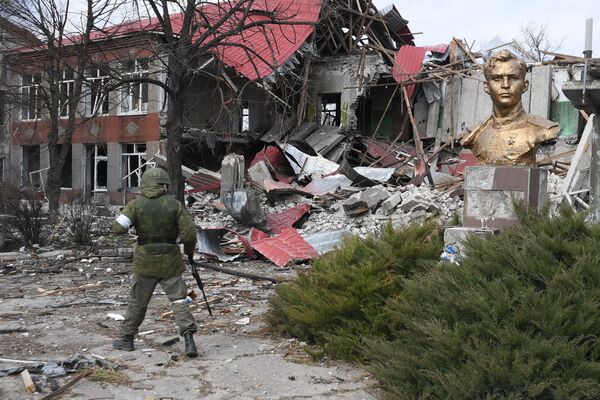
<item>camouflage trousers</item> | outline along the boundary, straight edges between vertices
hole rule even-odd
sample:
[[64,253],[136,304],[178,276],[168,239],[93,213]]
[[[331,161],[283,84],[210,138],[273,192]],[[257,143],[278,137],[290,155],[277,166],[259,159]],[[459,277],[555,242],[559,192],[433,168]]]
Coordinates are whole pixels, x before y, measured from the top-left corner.
[[122,335],[137,335],[139,327],[142,323],[146,314],[147,306],[151,298],[156,285],[160,284],[171,304],[179,334],[183,335],[188,332],[196,332],[197,328],[196,324],[187,304],[182,302],[173,302],[186,298],[187,289],[181,275],[163,279],[159,278],[147,277],[133,274],[132,286],[130,293],[130,298],[126,314],[121,329]]

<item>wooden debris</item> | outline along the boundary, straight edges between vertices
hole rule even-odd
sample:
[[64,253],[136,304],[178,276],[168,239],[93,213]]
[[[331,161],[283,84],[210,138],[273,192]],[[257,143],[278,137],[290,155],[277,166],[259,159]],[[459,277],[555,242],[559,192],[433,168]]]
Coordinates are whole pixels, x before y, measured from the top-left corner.
[[55,398],[63,394],[64,393],[82,379],[87,376],[91,374],[92,371],[88,370],[83,372],[79,374],[64,385],[53,392],[47,395],[40,399],[41,400],[50,400]]
[[27,332],[27,329],[23,328],[8,328],[4,329],[0,329],[0,334],[9,334],[16,333]]
[[21,377],[23,381],[25,388],[28,393],[34,393],[37,391],[36,386],[33,381],[27,369],[24,369],[20,374]]
[[[189,307],[190,310],[195,309],[199,307],[205,307],[207,302],[210,305],[211,304],[215,304],[220,302],[224,299],[223,298],[219,296],[215,296],[208,299],[207,301],[208,302],[202,301],[196,304],[191,304]],[[173,311],[167,311],[169,312],[165,312],[160,315],[160,319],[165,319],[170,317],[173,315]]]

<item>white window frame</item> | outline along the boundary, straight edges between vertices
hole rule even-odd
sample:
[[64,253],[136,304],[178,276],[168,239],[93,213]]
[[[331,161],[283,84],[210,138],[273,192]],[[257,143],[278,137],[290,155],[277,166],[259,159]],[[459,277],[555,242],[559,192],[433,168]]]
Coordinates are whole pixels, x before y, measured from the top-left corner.
[[250,111],[249,104],[246,102],[242,102],[241,111],[241,119],[240,128],[241,126],[240,132],[243,132],[250,131]]
[[87,97],[86,108],[86,116],[106,115],[109,114],[110,107],[109,100],[109,92],[106,87],[108,86],[110,77],[99,67],[94,67],[88,72],[87,83],[89,94]]
[[[41,116],[41,105],[40,92],[41,74],[29,74],[21,76],[21,84],[20,91],[22,104],[21,105],[20,120],[25,121],[38,120]],[[33,99],[33,110],[31,104]],[[29,80],[25,78],[29,76]]]
[[[100,145],[94,145],[94,149],[93,178],[93,186],[94,184],[93,191],[96,192],[107,192],[107,186],[102,186],[98,185],[98,163],[104,161],[106,162],[106,170],[107,168],[105,175],[108,179],[108,153],[107,153],[108,149],[106,144],[102,144]],[[99,151],[99,147],[103,147],[105,149],[104,154],[107,155],[102,155]]]
[[[65,118],[69,116],[70,106],[74,88],[75,76],[75,71],[71,69],[66,68],[61,71],[61,79],[59,83],[59,100],[58,104],[59,108],[59,115],[61,118]],[[71,72],[72,76],[70,78],[66,75]]]
[[[122,85],[120,91],[120,98],[119,115],[144,114],[148,113],[149,95],[149,86],[148,82],[131,82]],[[123,78],[147,78],[149,75],[149,69],[150,59],[136,59],[129,62],[133,62],[133,68],[126,71],[124,66]],[[146,96],[145,103],[144,100],[144,92]]]
[[[124,173],[124,182],[127,188],[138,188],[141,184],[141,176],[145,170],[146,158],[146,143],[122,143],[122,166]],[[131,161],[137,158],[137,165],[132,166]],[[127,146],[133,146],[133,151],[127,151]],[[137,185],[134,185],[135,181],[137,181]]]

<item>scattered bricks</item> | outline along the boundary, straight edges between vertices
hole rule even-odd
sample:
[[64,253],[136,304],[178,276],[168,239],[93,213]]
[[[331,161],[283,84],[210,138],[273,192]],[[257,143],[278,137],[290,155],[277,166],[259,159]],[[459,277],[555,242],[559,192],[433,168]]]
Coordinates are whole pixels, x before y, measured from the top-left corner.
[[221,175],[221,181],[220,198],[225,204],[224,198],[227,193],[231,194],[238,190],[243,189],[244,173],[244,157],[237,154],[229,154],[222,160]]
[[402,195],[401,193],[397,193],[393,195],[392,195],[382,202],[380,209],[383,215],[387,215],[402,202]]
[[264,161],[259,161],[248,169],[248,174],[252,182],[256,184],[261,187],[264,187],[265,180],[272,180],[272,177],[267,165]]

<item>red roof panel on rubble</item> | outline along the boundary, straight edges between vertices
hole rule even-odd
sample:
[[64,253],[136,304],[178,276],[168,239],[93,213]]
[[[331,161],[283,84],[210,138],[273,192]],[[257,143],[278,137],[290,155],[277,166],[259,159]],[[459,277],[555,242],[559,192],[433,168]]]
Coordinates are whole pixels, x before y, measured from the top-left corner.
[[257,251],[280,267],[284,266],[293,260],[305,260],[313,258],[317,256],[316,250],[293,228],[287,226],[278,236],[264,239],[253,242],[252,245]]
[[282,232],[285,228],[290,227],[304,216],[308,212],[310,211],[311,206],[308,204],[302,204],[297,206],[296,206],[279,213],[272,213],[265,216],[266,221],[267,225],[272,232],[276,234]]
[[[267,14],[274,13],[276,23],[251,27],[228,38],[212,49],[223,63],[233,68],[240,74],[251,80],[266,77],[290,59],[313,31],[321,10],[321,0],[255,0],[252,4],[252,10],[259,11],[246,17],[246,24],[271,19]],[[222,1],[214,4],[204,4],[202,16],[196,16],[199,25],[205,25],[203,18],[207,18],[210,24],[223,33],[231,32],[238,28],[242,12],[234,13],[222,25],[220,20],[230,12],[230,10],[239,3],[235,2]],[[145,31],[160,32],[161,26],[156,18],[148,18],[106,28],[92,33],[91,40],[101,40]],[[171,15],[172,28],[176,35],[181,31],[184,13]],[[65,40],[74,44],[81,41],[81,36],[73,36]],[[25,52],[42,48],[23,47],[15,51]],[[197,39],[204,31],[194,33]],[[204,41],[208,42],[212,39],[210,35]]]

